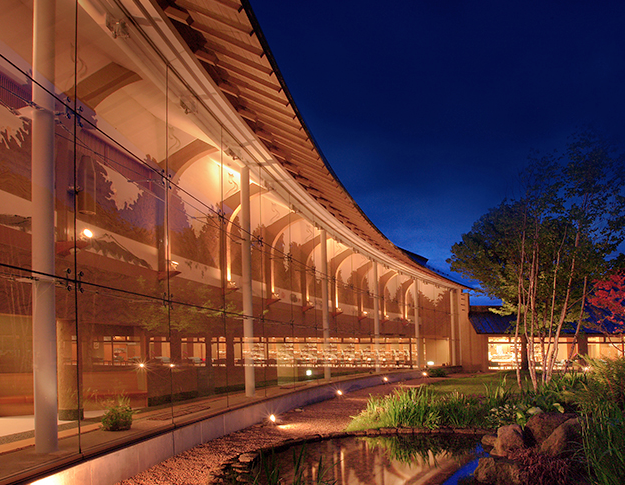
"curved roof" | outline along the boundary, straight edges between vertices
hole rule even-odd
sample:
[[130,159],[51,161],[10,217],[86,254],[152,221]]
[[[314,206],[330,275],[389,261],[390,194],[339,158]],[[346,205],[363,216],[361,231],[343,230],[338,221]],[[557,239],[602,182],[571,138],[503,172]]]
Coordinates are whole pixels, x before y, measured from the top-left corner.
[[320,150],[297,108],[280,72],[248,0],[159,0],[159,4],[185,42],[234,108],[281,166],[326,210],[352,232],[377,249],[398,261],[438,278],[446,278],[418,264],[403,251],[390,242],[363,212],[339,180]]

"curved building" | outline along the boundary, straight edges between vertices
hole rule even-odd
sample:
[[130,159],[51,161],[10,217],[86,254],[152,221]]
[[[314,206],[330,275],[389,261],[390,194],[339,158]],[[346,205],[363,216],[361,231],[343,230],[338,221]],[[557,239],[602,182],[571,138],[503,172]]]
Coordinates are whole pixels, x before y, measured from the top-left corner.
[[[468,299],[463,286],[427,268],[425,259],[395,247],[367,218],[334,174],[306,126],[282,78],[247,0],[1,0],[0,63],[0,415],[3,425],[0,484],[23,479],[163,433],[182,424],[191,414],[196,421],[218,410],[234,408],[283,390],[365,375],[433,365],[462,365],[467,369],[486,369],[486,344],[468,325]],[[128,402],[136,412],[134,428],[122,435],[99,430],[99,418],[111,402]]]

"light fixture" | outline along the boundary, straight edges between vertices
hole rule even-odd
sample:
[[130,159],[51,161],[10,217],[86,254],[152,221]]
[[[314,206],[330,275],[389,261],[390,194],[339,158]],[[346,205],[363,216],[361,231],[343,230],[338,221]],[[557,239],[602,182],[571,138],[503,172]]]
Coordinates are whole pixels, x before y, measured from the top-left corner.
[[339,389],[339,390],[336,391],[337,396],[341,396],[343,395],[343,391]]
[[269,306],[274,304],[281,300],[281,298],[279,294],[275,292],[273,292],[270,297],[266,300],[266,306]]
[[302,307],[302,313],[314,308],[314,304],[309,300],[308,299]]
[[93,237],[93,233],[90,229],[86,228],[85,227],[81,233],[81,235],[83,238],[90,239]]
[[332,316],[336,317],[344,312],[343,311],[341,308],[337,307],[331,314],[332,314]]
[[275,424],[277,419],[275,415],[273,414],[271,414],[268,418],[270,422]]
[[433,361],[427,361],[427,365],[430,366],[434,366],[435,364],[435,362]]
[[174,368],[175,366],[175,364],[174,363],[170,363],[169,366],[170,368]]
[[428,377],[428,375],[427,371],[423,371],[422,374],[423,377]]
[[389,380],[387,376],[384,376],[383,379],[384,382],[388,382]]
[[306,371],[306,376],[308,376],[308,377],[312,376],[313,373],[312,370],[308,369]]

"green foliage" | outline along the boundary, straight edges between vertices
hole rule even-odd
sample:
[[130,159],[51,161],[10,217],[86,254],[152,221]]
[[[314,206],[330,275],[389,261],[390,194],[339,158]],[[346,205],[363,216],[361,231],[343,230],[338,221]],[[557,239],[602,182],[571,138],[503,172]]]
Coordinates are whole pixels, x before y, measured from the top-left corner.
[[396,391],[384,397],[370,399],[365,410],[351,422],[347,429],[350,431],[362,429],[389,427],[418,427],[430,429],[436,429],[443,426],[464,427],[481,426],[488,410],[484,402],[477,397],[471,397],[455,392],[442,395],[434,391],[430,385]]
[[116,431],[127,430],[131,428],[134,412],[130,405],[130,399],[126,396],[117,396],[117,397],[107,408],[106,412],[102,417],[101,421],[102,425],[102,429],[109,431]]
[[583,415],[581,419],[584,448],[589,468],[589,472],[595,484],[602,485],[614,485],[621,484],[625,473],[625,358],[610,360],[587,359],[590,369],[580,389],[573,393],[572,397]]
[[[582,319],[582,307],[586,294],[586,282],[601,278],[611,267],[611,258],[625,239],[625,198],[621,190],[625,183],[625,167],[622,156],[614,156],[612,147],[601,137],[591,131],[584,131],[574,136],[563,153],[534,158],[521,177],[524,190],[518,200],[506,200],[483,215],[452,249],[451,269],[479,282],[484,293],[500,299],[507,305],[506,311],[517,313],[524,333],[530,338],[548,335],[557,342],[547,350],[543,383],[552,379],[558,340],[563,326]],[[533,387],[537,390],[536,358],[532,353],[532,347],[528,346],[530,371]]]
[[438,367],[436,368],[430,369],[428,372],[429,377],[447,377],[447,373],[445,369]]

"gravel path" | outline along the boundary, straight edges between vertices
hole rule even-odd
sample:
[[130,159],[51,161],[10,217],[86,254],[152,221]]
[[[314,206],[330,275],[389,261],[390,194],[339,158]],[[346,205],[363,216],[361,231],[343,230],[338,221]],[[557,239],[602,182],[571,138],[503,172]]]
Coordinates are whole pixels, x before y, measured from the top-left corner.
[[[205,443],[169,459],[129,479],[121,481],[117,485],[150,485],[154,484],[191,485],[207,485],[212,472],[217,471],[222,463],[241,453],[276,444],[286,439],[295,438],[317,433],[326,433],[343,431],[350,421],[350,417],[356,415],[365,408],[370,395],[380,396],[391,392],[403,384],[388,384],[359,390],[339,397],[305,407],[300,410],[294,410],[280,416],[279,426],[256,425]],[[423,379],[408,380],[410,387],[421,384]]]

